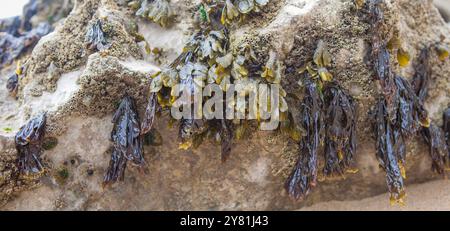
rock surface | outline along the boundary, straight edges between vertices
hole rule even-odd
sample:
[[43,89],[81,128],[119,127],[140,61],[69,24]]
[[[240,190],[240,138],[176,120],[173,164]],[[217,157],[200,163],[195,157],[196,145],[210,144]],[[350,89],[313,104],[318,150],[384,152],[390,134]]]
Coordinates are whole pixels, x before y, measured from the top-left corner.
[[319,203],[312,206],[300,209],[302,211],[356,211],[422,211],[450,211],[449,195],[448,192],[450,189],[450,185],[448,180],[438,180],[416,185],[412,185],[408,189],[408,201],[406,205],[402,206],[390,206],[389,203],[379,203],[389,195],[385,194],[356,201],[331,201],[323,203]]
[[[4,90],[0,91],[0,187],[0,208],[7,210],[271,210],[291,210],[321,202],[356,200],[386,192],[385,173],[378,167],[367,114],[377,95],[368,58],[368,25],[364,20],[364,13],[356,9],[352,0],[274,0],[264,9],[230,31],[232,39],[237,44],[246,40],[252,45],[260,59],[267,59],[270,51],[275,51],[286,64],[286,76],[281,84],[288,93],[287,100],[291,111],[296,115],[300,93],[297,83],[299,77],[295,70],[305,64],[312,55],[319,39],[326,41],[334,60],[330,71],[358,101],[358,134],[359,142],[356,157],[357,174],[348,175],[345,179],[320,182],[304,201],[295,203],[288,198],[283,186],[298,153],[297,144],[276,132],[257,132],[243,141],[235,142],[230,159],[226,163],[221,162],[220,147],[208,141],[195,150],[178,150],[177,129],[169,127],[169,115],[164,114],[156,119],[156,128],[163,137],[163,146],[145,146],[146,171],[142,173],[131,166],[127,168],[124,181],[107,188],[102,188],[102,180],[109,162],[111,145],[109,138],[112,127],[111,119],[119,101],[126,94],[135,98],[142,116],[148,94],[148,76],[170,63],[180,54],[192,28],[192,14],[196,1],[175,0],[171,1],[177,15],[173,24],[167,29],[148,21],[137,19],[123,1],[103,0],[75,0],[73,9],[67,17],[55,23],[55,31],[41,39],[25,61],[28,67],[20,85],[17,102]],[[450,29],[430,1],[387,0],[388,16],[393,18],[393,28],[398,31],[404,46],[415,59],[424,45],[436,42],[450,43]],[[22,183],[14,180],[15,150],[13,136],[28,119],[43,111],[48,111],[47,137],[56,138],[58,145],[44,152],[43,159],[50,170],[40,181]],[[450,102],[450,61],[433,61],[433,75],[426,107],[436,124],[442,124],[442,113]],[[441,178],[432,173],[427,148],[420,138],[415,138],[408,144],[406,185]],[[103,51],[91,51],[85,45],[85,35],[90,26],[100,19],[108,32],[110,48]],[[135,32],[141,33],[152,48],[160,48],[161,54],[145,53],[145,42],[136,42]],[[398,73],[408,78],[412,78],[413,68],[411,64],[405,68],[398,68]],[[12,66],[1,70],[0,86],[6,85],[6,76],[13,72]],[[55,1],[64,4],[71,5],[72,1]],[[381,200],[389,200],[386,195]]]

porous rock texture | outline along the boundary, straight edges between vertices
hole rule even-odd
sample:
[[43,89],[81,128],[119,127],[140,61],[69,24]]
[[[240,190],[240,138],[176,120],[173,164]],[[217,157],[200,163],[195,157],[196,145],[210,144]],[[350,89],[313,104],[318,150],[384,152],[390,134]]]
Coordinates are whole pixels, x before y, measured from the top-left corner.
[[[357,200],[382,193],[387,191],[384,171],[380,168],[375,156],[375,143],[371,136],[368,112],[377,97],[377,88],[369,61],[370,45],[369,25],[364,12],[356,8],[353,0],[273,0],[262,10],[231,30],[231,40],[235,46],[247,41],[260,59],[266,60],[272,50],[287,65],[282,87],[288,92],[287,100],[294,117],[298,114],[299,100],[302,96],[297,82],[301,76],[295,71],[309,61],[319,40],[327,42],[333,61],[330,71],[358,102],[358,146],[356,156],[357,173],[348,175],[343,179],[320,182],[303,202],[293,202],[284,191],[284,183],[298,155],[297,145],[277,132],[260,131],[243,141],[234,142],[231,156],[227,162],[221,163],[220,147],[208,141],[195,150],[178,150],[177,129],[169,127],[169,115],[164,114],[156,119],[155,126],[164,139],[161,146],[145,146],[146,171],[141,172],[131,166],[127,168],[124,181],[107,188],[102,188],[102,180],[109,162],[111,144],[109,138],[112,127],[112,115],[122,97],[126,94],[135,97],[142,119],[148,94],[149,76],[175,59],[192,32],[192,12],[197,10],[197,0],[173,0],[169,2],[176,11],[175,21],[167,28],[137,18],[127,6],[126,1],[115,0],[88,0],[56,1],[46,2],[51,5],[69,1],[67,7],[73,8],[68,16],[54,23],[55,31],[41,39],[34,49],[24,60],[27,64],[25,77],[21,79],[17,101],[4,90],[0,90],[0,209],[5,210],[290,210],[330,200]],[[436,42],[450,43],[450,29],[430,0],[388,0],[386,14],[414,61],[423,46]],[[41,179],[31,182],[22,182],[15,179],[15,157],[14,134],[27,120],[44,111],[48,112],[46,138],[57,138],[57,145],[45,151],[42,157],[49,170]],[[450,101],[450,61],[440,61],[436,58],[433,62],[433,74],[426,106],[434,123],[442,124],[442,113]],[[433,174],[427,146],[418,136],[408,143],[406,186],[443,177]],[[107,28],[111,47],[104,51],[92,51],[85,47],[85,33],[96,20],[101,20]],[[151,48],[162,50],[161,54],[145,53],[145,42],[136,42],[135,32],[143,34]],[[410,65],[404,68],[397,68],[397,72],[407,78],[412,78],[414,68]],[[5,85],[7,77],[13,72],[14,66],[2,69],[1,86]],[[387,198],[379,203],[389,203]]]

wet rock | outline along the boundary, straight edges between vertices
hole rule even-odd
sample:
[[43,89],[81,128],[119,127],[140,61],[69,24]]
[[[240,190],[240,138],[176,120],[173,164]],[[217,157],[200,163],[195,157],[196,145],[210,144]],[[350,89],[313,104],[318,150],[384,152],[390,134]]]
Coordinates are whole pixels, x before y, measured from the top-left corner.
[[[371,137],[367,112],[375,103],[378,90],[372,79],[373,71],[366,57],[369,53],[368,20],[355,6],[352,1],[316,0],[299,0],[273,1],[239,25],[230,27],[231,49],[237,49],[244,43],[253,48],[258,61],[264,64],[269,60],[269,54],[272,49],[289,70],[281,83],[288,94],[287,99],[295,121],[299,122],[299,113],[292,105],[297,105],[304,96],[297,84],[300,77],[297,72],[313,55],[317,42],[321,39],[326,42],[333,60],[328,69],[345,90],[350,90],[358,106],[357,129],[359,144],[354,156],[359,172],[342,180],[320,182],[302,203],[293,203],[282,187],[300,153],[295,143],[275,132],[256,132],[244,141],[234,142],[227,162],[222,163],[220,155],[221,148],[212,142],[204,142],[195,150],[178,150],[177,129],[167,128],[171,123],[168,115],[163,112],[152,123],[162,138],[162,146],[157,136],[158,146],[145,146],[143,155],[148,170],[143,173],[135,168],[126,168],[124,182],[117,183],[108,190],[102,190],[103,177],[107,170],[111,155],[109,136],[112,129],[111,118],[125,93],[135,99],[138,113],[142,116],[147,102],[149,77],[161,70],[152,54],[146,54],[142,41],[137,43],[134,32],[140,32],[152,48],[163,47],[166,52],[158,57],[162,64],[170,64],[182,51],[184,43],[192,32],[192,12],[197,10],[194,1],[169,1],[177,16],[173,26],[166,29],[141,21],[123,4],[118,6],[115,1],[74,0],[74,10],[54,31],[42,39],[28,57],[27,67],[17,94],[20,104],[11,108],[9,103],[0,104],[0,112],[13,111],[18,113],[13,131],[46,108],[50,108],[48,115],[46,135],[58,138],[58,145],[42,154],[43,159],[56,169],[66,162],[69,176],[63,185],[49,183],[20,194],[13,179],[15,155],[14,146],[0,150],[0,171],[8,186],[0,187],[0,195],[6,202],[13,194],[17,196],[1,209],[23,208],[75,210],[124,209],[134,210],[159,209],[175,210],[188,209],[275,209],[282,210],[295,209],[321,201],[359,199],[386,191],[385,173],[380,170],[376,159],[375,142]],[[413,62],[425,44],[441,41],[448,43],[449,30],[429,0],[413,1],[388,1],[386,14],[410,51]],[[425,104],[431,118],[439,124],[450,99],[447,93],[450,70],[449,62],[432,59],[433,76],[429,79],[430,89]],[[412,139],[408,147],[406,167],[408,175],[405,185],[437,178],[432,172],[428,149],[421,140]],[[102,20],[102,27],[111,46],[101,51],[86,49],[85,36],[91,25]],[[414,72],[409,65],[397,72],[409,80]],[[59,70],[52,79],[48,78],[52,63]],[[0,132],[0,140],[11,138],[11,134]],[[40,94],[30,95],[30,89],[38,89]],[[73,166],[70,162],[75,155],[78,159]],[[8,121],[1,116],[0,122]],[[2,100],[12,100],[5,96]]]

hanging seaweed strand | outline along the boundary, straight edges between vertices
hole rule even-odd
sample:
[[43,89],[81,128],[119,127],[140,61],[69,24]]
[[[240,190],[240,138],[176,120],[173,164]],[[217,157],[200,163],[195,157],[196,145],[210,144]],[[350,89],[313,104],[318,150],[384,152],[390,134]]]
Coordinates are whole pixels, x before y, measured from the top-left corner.
[[325,115],[325,157],[324,176],[341,176],[348,170],[352,163],[353,157],[355,153],[357,140],[356,133],[356,107],[351,96],[350,96],[335,82],[331,82],[326,84],[324,91],[324,97],[325,105],[324,109]]
[[318,169],[318,151],[321,140],[323,137],[323,132],[324,128],[322,108],[323,104],[317,85],[312,79],[309,73],[304,73],[303,82],[305,89],[305,96],[300,105],[300,118],[302,119],[301,124],[304,129],[306,134],[301,140],[299,144],[299,157],[292,172],[285,183],[285,187],[290,197],[297,201],[303,199],[309,193],[310,189],[316,185]]
[[[432,170],[440,174],[444,174],[445,170],[449,168],[450,160],[449,161],[448,147],[445,136],[445,131],[432,123],[429,127],[423,127],[420,132],[424,140],[429,146],[429,154],[431,158],[432,162]],[[419,100],[423,103],[427,95],[428,89],[428,84],[432,74],[431,61],[432,56],[430,54],[436,45],[432,45],[429,47],[424,47],[421,51],[415,66],[415,73],[412,82],[412,86]]]
[[134,100],[131,96],[125,96],[122,100],[113,118],[114,127],[111,133],[111,139],[113,142],[113,148],[110,163],[106,174],[104,178],[104,186],[123,180],[128,160],[134,165],[141,167],[145,164],[145,161],[142,154],[142,140],[140,123]]

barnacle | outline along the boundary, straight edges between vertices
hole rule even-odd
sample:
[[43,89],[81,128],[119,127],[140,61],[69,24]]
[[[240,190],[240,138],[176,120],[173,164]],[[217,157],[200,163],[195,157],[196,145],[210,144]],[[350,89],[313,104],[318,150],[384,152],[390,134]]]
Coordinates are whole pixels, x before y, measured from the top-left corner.
[[42,144],[45,133],[46,119],[46,112],[29,121],[25,126],[21,127],[20,131],[16,134],[15,139],[16,148],[18,152],[19,158],[18,156],[17,166],[21,175],[25,177],[31,177],[35,175],[39,175],[43,173],[44,169],[40,159],[40,156],[42,152]]
[[[172,15],[172,11],[168,0],[142,0],[139,8],[136,12],[136,16],[141,16],[139,17],[145,18],[152,21],[152,22],[157,23],[162,27],[166,27]],[[136,7],[137,5],[134,1],[132,5],[130,2],[130,6],[132,6]]]
[[85,42],[87,45],[88,49],[93,50],[102,51],[109,48],[110,45],[108,44],[105,33],[104,33],[101,20],[96,20],[89,28],[85,36]]
[[323,134],[324,125],[323,120],[322,107],[323,103],[317,88],[316,84],[306,72],[304,78],[305,96],[300,106],[300,118],[302,119],[301,124],[305,132],[304,136],[299,143],[300,147],[299,157],[292,172],[285,183],[285,187],[289,195],[296,200],[301,200],[309,193],[310,189],[316,185],[318,168],[318,150]]
[[372,124],[376,139],[377,158],[381,167],[386,171],[386,180],[391,196],[391,203],[403,203],[405,194],[403,183],[402,165],[400,161],[403,157],[404,143],[403,137],[396,133],[389,119],[386,102],[383,98],[377,102],[375,110],[372,113],[373,124]]
[[432,124],[431,126],[422,130],[422,136],[426,142],[429,146],[429,153],[431,157],[432,161],[432,169],[438,173],[443,174],[445,169],[447,169],[450,163],[446,141],[444,132],[438,127]]
[[352,160],[356,149],[356,109],[352,98],[346,93],[335,83],[331,83],[324,88],[325,114],[325,129],[326,133],[325,142],[325,160],[324,175],[342,175],[346,169],[350,166]]
[[122,100],[113,118],[114,127],[111,133],[111,140],[113,141],[114,145],[110,162],[107,172],[104,178],[104,186],[115,182],[118,180],[123,180],[124,176],[124,172],[128,161],[130,161],[137,166],[143,166],[145,161],[142,155],[142,141],[140,123],[135,104],[133,99],[129,96],[125,96]]

